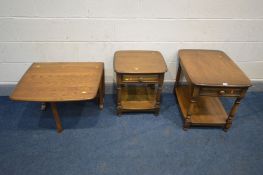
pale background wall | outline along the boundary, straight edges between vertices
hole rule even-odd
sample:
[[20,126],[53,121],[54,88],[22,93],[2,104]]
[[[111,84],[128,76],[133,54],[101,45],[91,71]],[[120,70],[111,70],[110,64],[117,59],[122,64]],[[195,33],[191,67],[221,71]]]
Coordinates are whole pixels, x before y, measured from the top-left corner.
[[166,60],[169,70],[166,76],[166,81],[173,81],[176,73],[177,63],[177,50],[183,48],[223,49],[247,74],[253,80],[263,81],[263,0],[257,0],[0,0],[0,84],[7,84],[16,83],[32,62],[41,61],[102,61],[106,63],[106,82],[112,82],[113,70],[112,64],[114,51],[122,49],[148,49],[161,51]]

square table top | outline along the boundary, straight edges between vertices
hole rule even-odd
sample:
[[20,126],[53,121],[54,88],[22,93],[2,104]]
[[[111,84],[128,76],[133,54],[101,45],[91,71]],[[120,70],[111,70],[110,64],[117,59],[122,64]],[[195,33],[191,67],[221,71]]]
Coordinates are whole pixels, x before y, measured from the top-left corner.
[[161,53],[157,51],[152,51],[126,50],[122,50],[124,51],[119,51],[115,52],[114,59],[114,68],[115,72],[120,73],[131,73],[131,74],[135,73],[139,74],[148,73],[163,73],[167,71],[167,67],[163,57]]
[[187,73],[186,78],[188,78],[192,83],[196,85],[213,86],[224,86],[243,87],[247,87],[251,86],[251,82],[249,79],[241,69],[222,51],[216,50],[205,50],[187,49],[179,50],[178,56],[179,54],[180,64],[185,72],[183,73]]
[[104,68],[104,64],[99,62],[51,62],[47,63],[33,63],[26,72],[21,79],[14,90],[10,97],[12,100],[25,101],[51,102],[68,101],[74,101],[87,100],[95,98],[97,94],[99,87]]

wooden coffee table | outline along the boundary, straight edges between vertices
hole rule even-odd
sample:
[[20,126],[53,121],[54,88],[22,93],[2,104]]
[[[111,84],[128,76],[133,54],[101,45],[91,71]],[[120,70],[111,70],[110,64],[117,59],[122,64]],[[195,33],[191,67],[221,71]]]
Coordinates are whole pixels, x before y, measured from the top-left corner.
[[160,99],[164,78],[164,74],[167,70],[167,66],[161,53],[157,51],[137,51],[126,50],[115,52],[114,59],[114,69],[116,73],[117,81],[117,114],[120,116],[122,112],[143,111],[154,111],[157,116],[159,114],[160,106]]
[[55,120],[57,128],[57,132],[61,132],[63,130],[58,112],[56,106],[56,102],[78,101],[87,100],[91,100],[97,98],[99,105],[100,109],[104,108],[103,107],[104,101],[104,64],[99,62],[56,62],[58,63],[52,62],[54,63],[33,63],[31,66],[23,76],[17,85],[10,97],[12,100],[21,101],[38,102],[42,102],[42,110],[46,109],[46,103],[50,103],[51,107]]
[[[241,100],[245,96],[247,89],[252,85],[248,78],[242,71],[224,52],[215,50],[192,50],[186,49],[179,51],[179,65],[174,88],[174,92],[176,93],[184,121],[184,128],[185,130],[193,125],[223,126],[226,132],[231,127],[232,121],[239,105]],[[219,98],[220,97],[235,97],[236,99],[228,115],[227,114]],[[183,73],[187,81],[187,85],[184,83],[180,83],[181,73]]]

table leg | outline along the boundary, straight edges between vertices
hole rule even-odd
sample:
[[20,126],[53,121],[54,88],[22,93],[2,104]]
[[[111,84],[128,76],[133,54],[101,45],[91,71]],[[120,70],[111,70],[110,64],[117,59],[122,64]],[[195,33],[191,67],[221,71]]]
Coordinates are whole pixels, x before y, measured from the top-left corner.
[[178,87],[180,82],[181,72],[181,67],[179,62],[177,73],[176,76],[176,78],[173,91],[174,95],[176,91],[176,87]]
[[184,121],[184,124],[183,129],[186,130],[190,127],[191,121],[191,117],[194,106],[197,102],[197,98],[199,95],[199,91],[200,91],[199,87],[191,87],[191,94],[190,103],[187,111],[187,115]]
[[156,98],[155,113],[156,117],[157,116],[159,115],[160,107],[160,101],[162,89],[163,86],[164,74],[160,74],[162,75],[159,75],[158,90],[157,88]]
[[47,103],[46,102],[42,102],[44,103],[41,103],[41,111],[45,111],[47,107]]
[[120,85],[121,79],[121,75],[118,75],[117,73],[117,115],[120,116],[121,116],[122,112],[121,101],[121,83]]
[[53,102],[50,103],[53,114],[56,124],[57,128],[57,132],[59,133],[62,132],[63,128],[62,127],[61,121],[57,110],[56,104]]
[[234,118],[235,114],[236,113],[241,101],[244,97],[247,90],[248,89],[244,90],[243,90],[240,96],[241,97],[238,97],[235,101],[234,105],[233,105],[226,121],[226,124],[224,128],[224,131],[227,132],[230,127],[231,127],[233,118]]
[[104,102],[105,90],[105,80],[104,69],[102,75],[102,76],[99,89],[99,108],[102,110],[104,106]]

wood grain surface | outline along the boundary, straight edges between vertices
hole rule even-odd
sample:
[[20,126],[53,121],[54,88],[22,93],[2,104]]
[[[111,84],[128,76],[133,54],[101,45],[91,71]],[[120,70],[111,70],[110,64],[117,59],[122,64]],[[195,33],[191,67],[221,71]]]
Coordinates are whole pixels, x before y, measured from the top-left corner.
[[249,79],[241,69],[222,51],[212,50],[200,50],[188,49],[179,50],[179,53],[178,53],[181,64],[183,68],[184,72],[188,72],[186,78],[192,83],[196,85],[219,86],[247,87],[251,86],[251,83]]
[[97,62],[53,62],[51,63],[33,63],[21,79],[14,90],[10,97],[12,100],[25,101],[51,102],[68,101],[72,101],[89,100],[95,98],[97,94],[102,76],[103,72],[103,63]]
[[161,53],[157,51],[139,51],[133,50],[135,51],[127,50],[122,50],[124,51],[119,51],[115,52],[114,59],[114,68],[115,72],[120,73],[141,73],[141,74],[145,73],[149,74],[158,73],[163,73],[167,71],[167,67],[163,57]]

